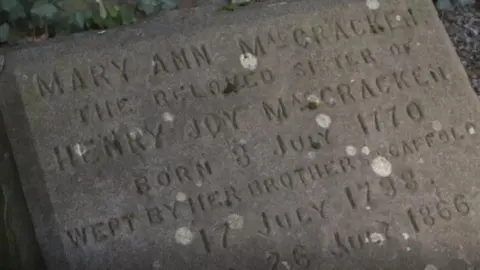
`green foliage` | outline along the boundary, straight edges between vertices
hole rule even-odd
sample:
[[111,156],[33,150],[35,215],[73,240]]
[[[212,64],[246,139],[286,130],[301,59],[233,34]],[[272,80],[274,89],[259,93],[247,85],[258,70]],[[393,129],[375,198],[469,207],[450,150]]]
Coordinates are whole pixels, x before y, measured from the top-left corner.
[[92,11],[88,10],[84,11],[78,11],[71,15],[67,23],[70,25],[70,32],[72,32],[90,29],[106,29],[111,28],[122,25],[126,25],[134,23],[137,19],[137,15],[135,10],[125,6],[116,5],[106,6],[97,10]]
[[83,2],[83,9],[79,9],[69,13],[64,10],[63,6],[66,0],[0,0],[0,45],[3,43],[14,43],[44,39],[54,35],[65,34],[87,30],[103,29],[107,29],[131,24],[163,9],[172,9],[177,7],[176,0],[139,0],[135,3],[128,3],[122,4],[115,2],[103,2],[106,1],[119,1],[117,0],[99,0],[87,2],[89,0],[78,0]]
[[52,19],[55,15],[59,11],[57,7],[54,5],[45,1],[37,1],[39,2],[35,2],[30,11],[31,15],[34,16],[48,20],[48,19]]
[[[44,39],[54,35],[65,34],[86,30],[107,29],[124,25],[128,25],[164,9],[173,9],[177,7],[177,0],[133,0],[134,2],[114,0],[5,0],[0,0],[0,43],[15,43],[27,41]],[[435,0],[438,9],[443,10],[451,9],[456,5],[463,5],[472,4],[476,0]],[[244,2],[228,0],[226,5],[222,9],[228,11],[232,11],[253,2],[260,2],[264,0],[253,0]],[[70,1],[79,1],[81,7],[67,12],[70,7]],[[107,1],[118,1],[112,3]]]
[[12,11],[16,6],[17,4],[17,0],[2,0],[1,3],[2,9],[8,12]]
[[139,3],[138,7],[140,11],[143,11],[146,15],[152,14],[161,3],[161,1],[157,0],[140,0]]
[[10,28],[10,26],[6,23],[5,23],[0,26],[0,42],[4,42],[8,41],[9,34]]

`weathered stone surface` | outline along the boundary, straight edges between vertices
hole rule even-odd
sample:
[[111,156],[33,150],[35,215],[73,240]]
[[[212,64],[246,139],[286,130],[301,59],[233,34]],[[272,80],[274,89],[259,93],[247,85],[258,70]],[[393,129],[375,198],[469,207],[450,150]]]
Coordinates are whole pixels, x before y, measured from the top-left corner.
[[230,13],[209,9],[170,12],[154,21],[136,27],[48,42],[33,48],[21,48],[6,55],[1,87],[6,123],[39,242],[49,269],[462,269],[478,265],[478,219],[479,107],[464,71],[429,0],[360,1],[300,1],[275,5],[257,4]]
[[[38,247],[30,217],[23,194],[21,185],[17,174],[15,165],[8,140],[5,130],[2,116],[0,113],[0,259],[0,269],[11,270],[23,269],[26,270],[39,270],[44,269],[44,264]],[[1,71],[1,55],[0,57],[0,73]]]

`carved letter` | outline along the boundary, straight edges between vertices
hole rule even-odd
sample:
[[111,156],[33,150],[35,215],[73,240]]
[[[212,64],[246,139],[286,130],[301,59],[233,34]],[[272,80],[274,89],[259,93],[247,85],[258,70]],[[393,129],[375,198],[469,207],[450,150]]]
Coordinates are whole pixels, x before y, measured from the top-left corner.
[[254,50],[252,50],[251,46],[247,45],[249,44],[244,41],[245,40],[239,39],[239,43],[238,43],[243,54],[247,53],[247,52],[251,53],[256,56],[263,55],[267,54],[266,53],[263,45],[262,44],[259,36],[258,35],[255,39],[255,43]]
[[60,95],[64,93],[64,90],[62,86],[58,77],[57,73],[54,71],[52,74],[52,78],[49,84],[42,79],[38,74],[35,74],[33,78],[34,80],[34,84],[36,84],[37,88],[37,89],[42,97],[44,97],[48,95],[50,96],[57,95],[55,94]]
[[274,110],[268,103],[264,102],[263,103],[263,108],[266,115],[269,120],[272,121],[276,120],[281,123],[288,117],[287,111],[285,107],[281,98],[278,99],[279,106],[276,112]]

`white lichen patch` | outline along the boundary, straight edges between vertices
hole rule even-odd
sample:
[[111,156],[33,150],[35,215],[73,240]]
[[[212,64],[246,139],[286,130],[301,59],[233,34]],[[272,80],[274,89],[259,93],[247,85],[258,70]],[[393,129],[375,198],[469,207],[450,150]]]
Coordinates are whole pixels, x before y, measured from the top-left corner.
[[372,170],[378,175],[382,177],[386,177],[391,175],[392,171],[392,164],[386,158],[382,156],[378,156],[372,160],[371,165]]
[[397,15],[396,18],[397,21],[401,21],[402,17],[399,15]]
[[308,96],[307,95],[307,100],[310,104],[311,102],[319,104],[320,102],[320,98],[317,96],[313,94],[312,94]]
[[200,181],[196,181],[195,184],[198,188],[199,187],[203,186],[203,182]]
[[406,240],[408,240],[410,237],[411,236],[407,233],[402,233],[403,238]]
[[77,143],[77,144],[74,145],[73,149],[76,155],[77,154],[78,156],[82,156],[87,152],[87,148],[83,145]]
[[366,0],[366,4],[369,9],[373,10],[377,10],[380,6],[380,4],[378,0]]
[[317,124],[321,127],[325,129],[328,129],[330,126],[332,122],[331,117],[327,115],[322,113],[320,114],[318,114],[315,119]]
[[365,206],[365,208],[368,212],[369,211],[371,210],[371,206],[367,206],[369,205]]
[[153,269],[156,270],[161,268],[161,265],[159,261],[154,261],[152,264]]
[[315,152],[311,151],[307,153],[308,158],[310,159],[314,159],[316,156]]
[[350,145],[348,145],[345,150],[347,155],[351,156],[355,156],[357,154],[357,150],[354,146]]
[[365,146],[364,145],[361,149],[362,154],[367,155],[371,154],[370,153],[370,151],[369,147]]
[[243,216],[236,214],[230,214],[227,218],[227,222],[229,226],[229,228],[234,229],[242,229],[244,225],[244,220]]
[[474,127],[470,127],[468,130],[468,132],[471,136],[472,135],[476,134],[476,131]]
[[384,235],[380,233],[374,232],[369,237],[371,243],[376,244],[383,245],[384,241],[385,241],[385,237]]
[[432,122],[432,126],[435,131],[441,131],[443,128],[442,124],[437,120],[435,120]]
[[184,245],[188,245],[193,241],[194,235],[189,228],[185,227],[180,227],[182,228],[178,228],[175,233],[175,241],[180,244]]
[[406,250],[407,252],[412,250],[411,249],[410,247],[406,247]]
[[134,129],[130,130],[129,134],[130,138],[135,139],[139,138],[139,137],[143,136],[143,133],[141,129],[137,128],[132,128]]
[[426,265],[425,270],[438,270],[438,269],[435,265],[431,264],[427,264],[429,265]]
[[286,270],[290,270],[291,268],[288,262],[286,261],[282,261],[281,263],[284,267]]
[[167,112],[163,113],[163,117],[162,115],[164,121],[167,122],[173,122],[174,120],[174,116],[173,114],[169,112]]
[[178,192],[176,195],[176,200],[180,202],[183,202],[187,200],[187,196],[186,194],[182,192]]
[[257,67],[258,63],[258,59],[252,54],[248,52],[247,53],[241,54],[240,57],[240,61],[242,66],[247,69],[251,70],[255,70]]

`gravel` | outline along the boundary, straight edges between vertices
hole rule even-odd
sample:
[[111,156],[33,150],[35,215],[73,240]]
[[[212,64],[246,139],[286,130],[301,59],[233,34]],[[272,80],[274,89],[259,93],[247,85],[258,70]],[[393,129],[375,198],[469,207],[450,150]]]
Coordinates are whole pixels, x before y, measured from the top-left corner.
[[470,79],[472,85],[476,93],[480,96],[480,3],[476,3],[478,4],[462,7],[457,6],[453,11],[439,11],[440,17],[444,24],[448,33],[452,40],[460,57]]

